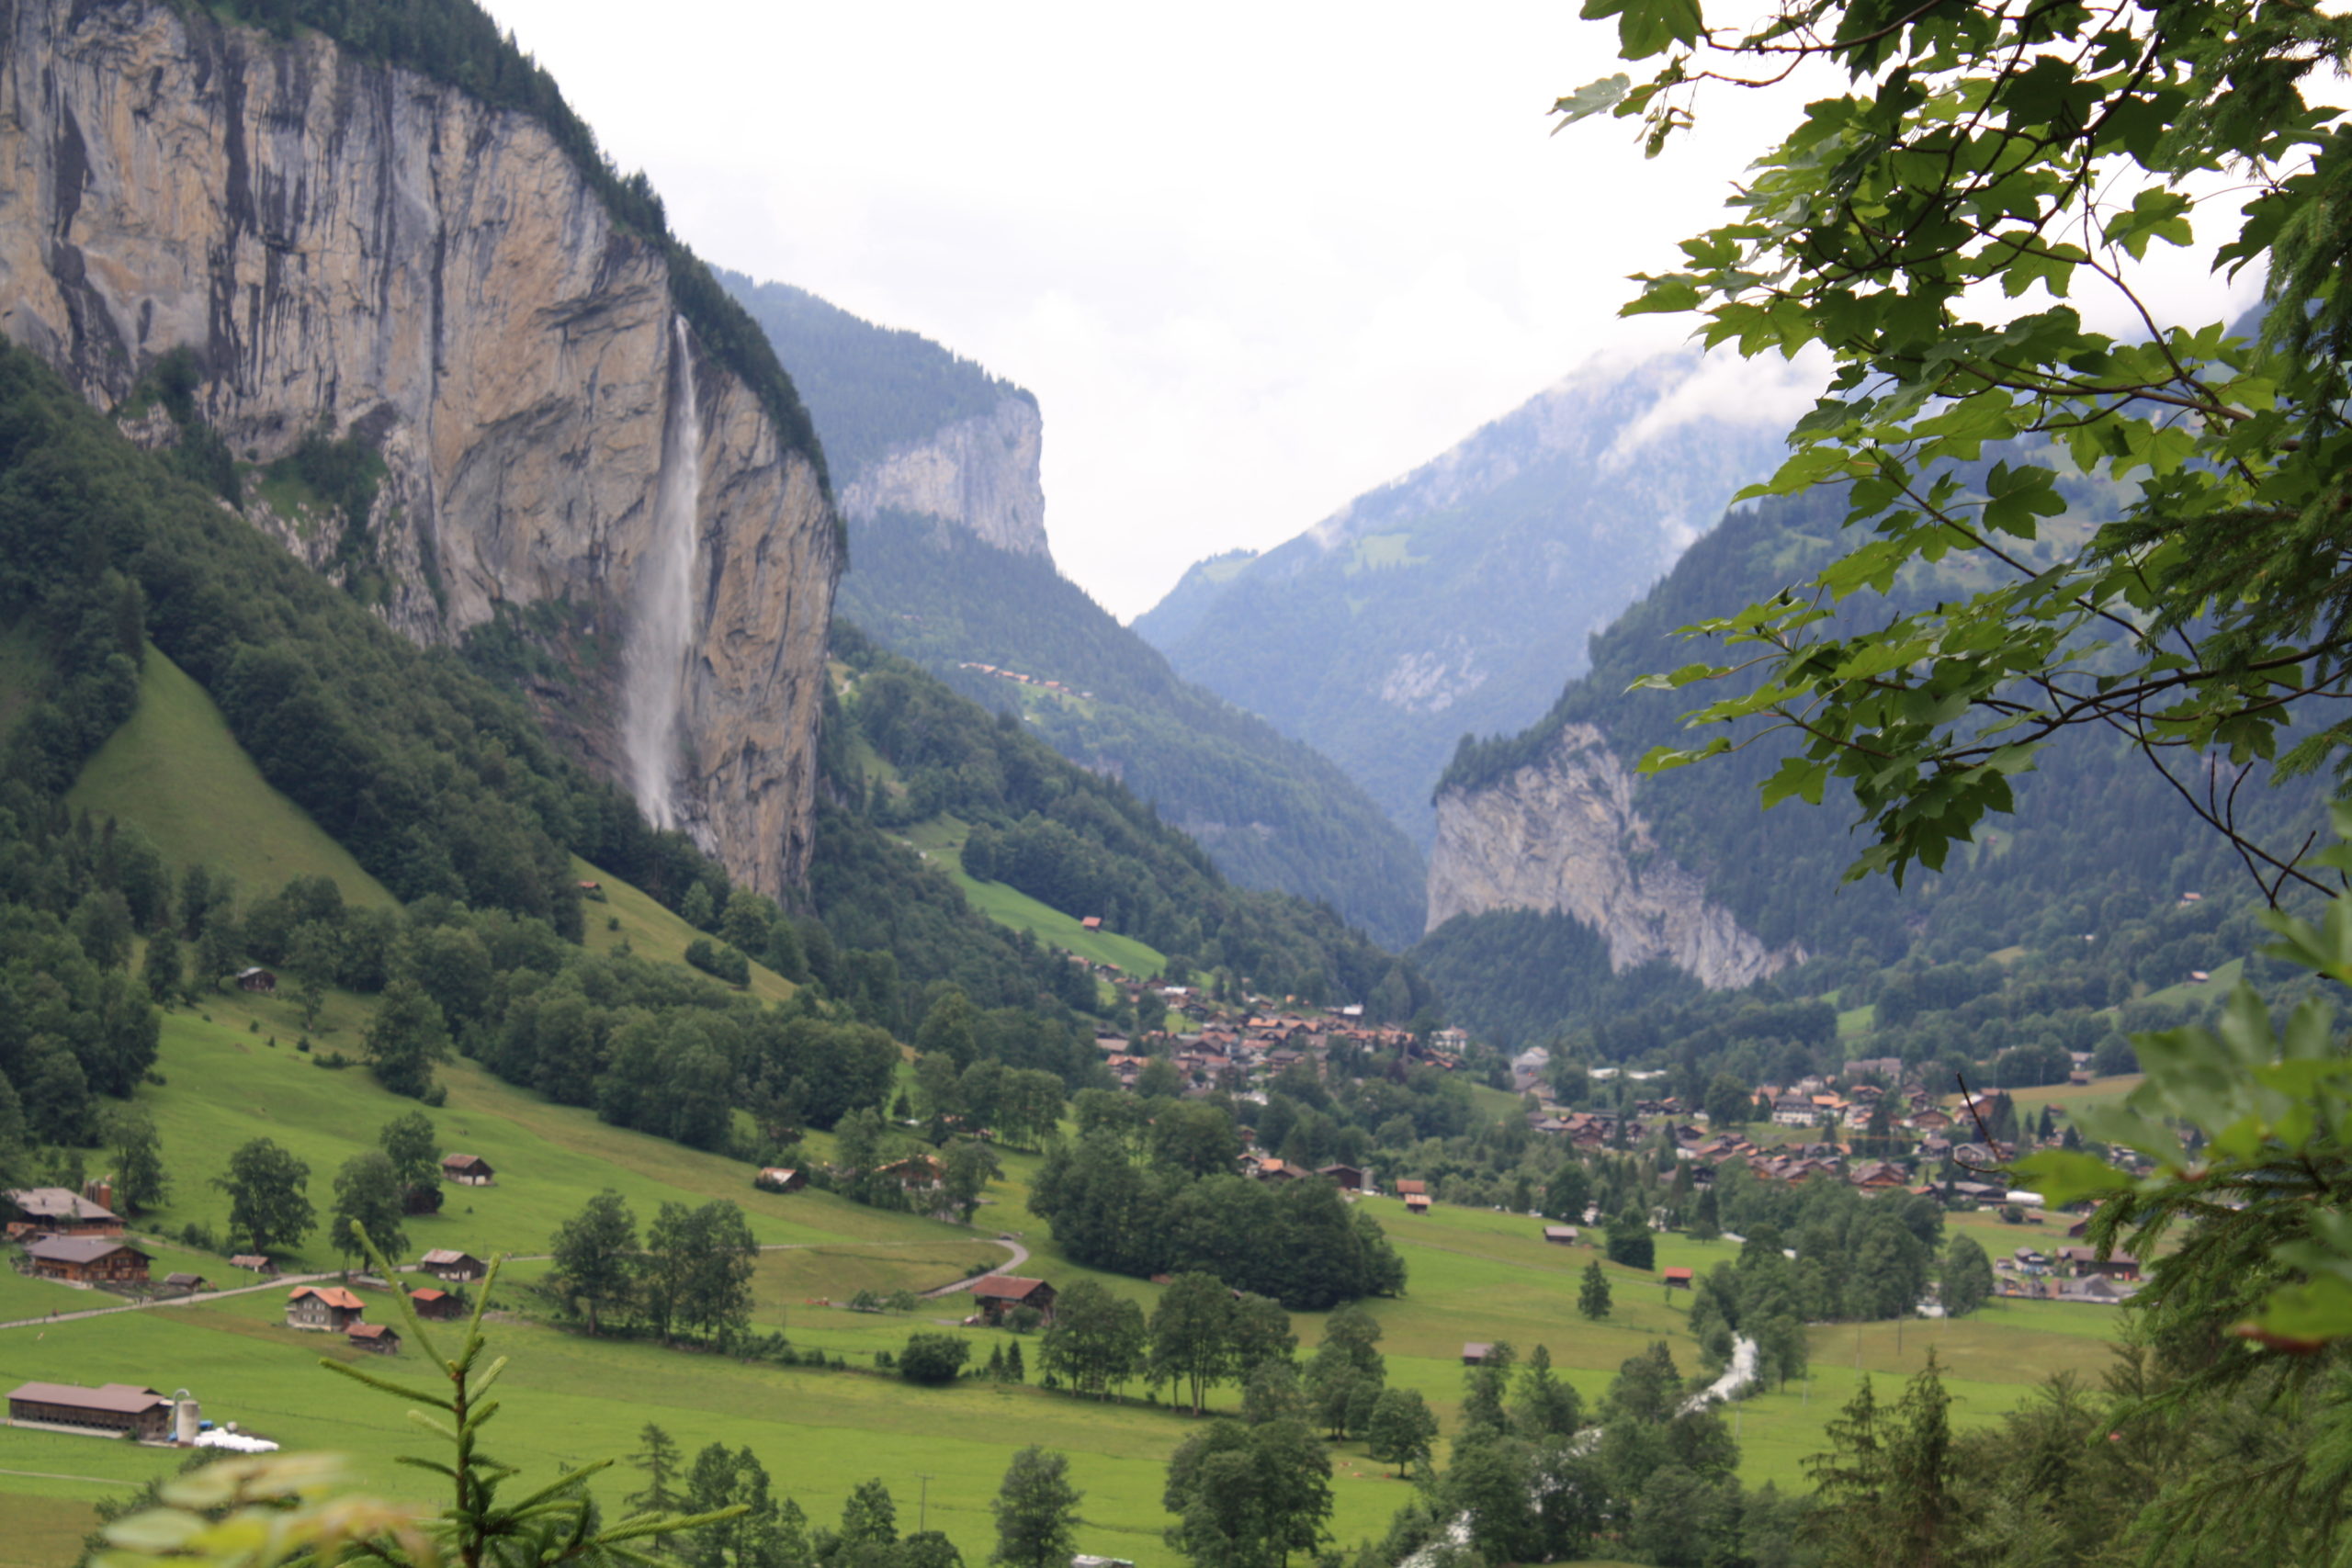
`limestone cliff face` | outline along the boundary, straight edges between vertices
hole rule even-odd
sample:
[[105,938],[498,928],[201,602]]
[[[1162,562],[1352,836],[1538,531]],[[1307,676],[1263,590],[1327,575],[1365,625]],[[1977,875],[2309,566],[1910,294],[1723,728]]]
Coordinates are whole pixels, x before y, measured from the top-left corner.
[[[775,895],[801,879],[809,848],[823,648],[839,564],[830,505],[809,457],[787,446],[750,388],[673,331],[666,262],[658,248],[622,230],[540,123],[409,72],[357,59],[314,35],[284,41],[147,0],[16,0],[0,11],[0,329],[60,367],[95,403],[112,406],[164,353],[191,348],[203,376],[197,404],[240,457],[266,464],[315,429],[373,442],[388,466],[368,528],[387,621],[421,643],[451,642],[505,606],[560,600],[609,646],[628,646],[638,568],[655,544],[664,433],[684,352],[702,408],[695,624],[683,649],[677,778],[685,822],[744,884]],[[591,761],[620,779],[612,713],[570,715]],[[334,552],[257,506],[251,513],[318,567]],[[591,710],[614,684],[586,682]]]
[[1606,938],[1615,971],[1664,958],[1712,988],[1743,987],[1803,959],[1800,951],[1770,951],[1728,911],[1708,900],[1701,880],[1660,852],[1634,803],[1634,777],[1591,725],[1570,725],[1544,759],[1474,793],[1450,788],[1437,801],[1437,828],[1428,882],[1430,931],[1455,916],[1507,908],[1565,912]]
[[922,441],[893,448],[844,486],[841,499],[843,511],[853,518],[869,518],[881,512],[895,510],[939,517],[968,528],[989,543],[1005,550],[1045,557],[1049,553],[1044,525],[1045,503],[1040,475],[1042,423],[1034,401],[1008,391],[988,413],[950,423]]

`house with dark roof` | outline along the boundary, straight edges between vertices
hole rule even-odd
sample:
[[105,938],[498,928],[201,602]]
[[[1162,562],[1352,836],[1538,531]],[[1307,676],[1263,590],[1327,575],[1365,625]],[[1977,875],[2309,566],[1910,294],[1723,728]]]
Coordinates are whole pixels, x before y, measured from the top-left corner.
[[464,1315],[464,1308],[457,1297],[447,1292],[434,1287],[422,1287],[409,1292],[411,1305],[420,1318],[431,1320],[457,1319]]
[[143,1284],[149,1281],[152,1255],[112,1235],[41,1235],[27,1243],[26,1251],[35,1275],[77,1284]]
[[124,1222],[107,1208],[70,1189],[50,1187],[7,1190],[5,1195],[8,1205],[8,1228],[11,1237],[34,1231],[57,1235],[120,1235]]
[[1056,1290],[1046,1280],[1002,1275],[987,1275],[974,1281],[970,1291],[983,1316],[993,1325],[1015,1307],[1027,1306],[1038,1311],[1046,1323],[1053,1321]]
[[483,1261],[465,1252],[453,1249],[432,1249],[424,1253],[420,1260],[421,1269],[447,1282],[472,1282],[481,1280],[486,1276],[487,1267]]
[[458,1185],[486,1186],[494,1183],[494,1170],[489,1163],[479,1156],[454,1152],[442,1157],[441,1166],[445,1178]]

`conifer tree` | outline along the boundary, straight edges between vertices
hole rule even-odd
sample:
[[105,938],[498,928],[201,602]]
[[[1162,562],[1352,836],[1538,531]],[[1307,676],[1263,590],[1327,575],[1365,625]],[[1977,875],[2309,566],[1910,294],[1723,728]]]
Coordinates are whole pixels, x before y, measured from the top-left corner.
[[1582,1274],[1578,1300],[1578,1312],[1589,1320],[1598,1321],[1610,1315],[1611,1302],[1611,1284],[1598,1258],[1589,1262]]

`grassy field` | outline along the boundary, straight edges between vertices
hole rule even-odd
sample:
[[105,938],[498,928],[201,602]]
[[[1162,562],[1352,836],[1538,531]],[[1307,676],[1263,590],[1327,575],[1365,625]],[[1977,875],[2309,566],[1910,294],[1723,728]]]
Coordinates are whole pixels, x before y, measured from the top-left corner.
[[175,866],[202,863],[234,874],[242,898],[276,890],[296,875],[329,875],[351,903],[390,908],[395,900],[339,845],[266,781],[229,732],[223,716],[198,683],[151,646],[144,660],[139,704],[132,716],[89,761],[67,798],[71,807],[136,822]]
[[[683,963],[686,945],[704,934],[635,886],[614,878],[576,855],[571,862],[579,880],[597,883],[602,900],[592,897],[585,906],[585,945],[601,953],[624,945],[638,955]],[[752,963],[749,993],[765,1001],[778,1001],[789,997],[796,987],[763,964]]]
[[1125,974],[1146,976],[1158,975],[1165,968],[1165,956],[1140,942],[1114,932],[1084,930],[1079,917],[1057,910],[1002,883],[977,881],[963,871],[959,855],[969,827],[954,818],[942,816],[908,830],[904,839],[953,878],[977,909],[1002,925],[1031,931],[1042,941],[1096,962],[1114,964]]

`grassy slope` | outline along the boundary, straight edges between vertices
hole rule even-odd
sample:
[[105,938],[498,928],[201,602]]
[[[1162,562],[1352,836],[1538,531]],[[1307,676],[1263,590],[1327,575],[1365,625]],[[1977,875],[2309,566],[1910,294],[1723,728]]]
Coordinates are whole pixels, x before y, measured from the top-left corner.
[[[987,1506],[1012,1449],[1033,1440],[1069,1452],[1087,1499],[1080,1548],[1172,1568],[1158,1500],[1165,1459],[1191,1425],[1161,1406],[1095,1404],[978,1383],[926,1392],[875,1375],[749,1367],[640,1344],[582,1340],[517,1320],[501,1325],[502,1348],[518,1354],[496,1451],[537,1472],[632,1450],[640,1426],[657,1420],[691,1450],[713,1441],[751,1446],[815,1518],[830,1518],[856,1482],[883,1475],[912,1507],[909,1450],[919,1445],[933,1518],[977,1562],[993,1544]],[[818,1193],[776,1197],[750,1190],[746,1167],[601,1124],[584,1111],[550,1106],[458,1062],[447,1068],[450,1104],[434,1115],[446,1147],[483,1154],[502,1173],[495,1188],[451,1190],[443,1215],[410,1223],[411,1253],[436,1245],[527,1255],[600,1187],[618,1188],[644,1219],[664,1201],[737,1200],[767,1245],[755,1279],[755,1324],[860,1365],[903,1342],[910,1321],[828,1307],[860,1289],[923,1288],[1002,1256],[984,1236],[1012,1230],[1035,1252],[1025,1270],[1066,1284],[1091,1276],[1147,1304],[1154,1288],[1071,1264],[1025,1207],[1036,1156],[1014,1152],[975,1230],[861,1209]],[[1393,1383],[1423,1391],[1450,1427],[1459,1411],[1459,1345],[1471,1337],[1544,1345],[1591,1404],[1623,1360],[1659,1337],[1695,1371],[1686,1306],[1648,1277],[1612,1268],[1617,1310],[1598,1325],[1575,1315],[1576,1279],[1594,1253],[1544,1245],[1537,1220],[1442,1205],[1417,1219],[1388,1200],[1368,1200],[1412,1269],[1411,1294],[1378,1303]],[[337,1342],[284,1329],[279,1292],[0,1333],[0,1377],[191,1387],[216,1417],[243,1421],[292,1444],[353,1450],[386,1491],[416,1495],[417,1479],[389,1461],[421,1450],[393,1402],[356,1399],[316,1368],[319,1355],[349,1356]],[[166,1018],[160,1084],[140,1090],[156,1115],[176,1184],[171,1202],[141,1224],[221,1224],[226,1204],[209,1182],[245,1138],[274,1136],[311,1164],[312,1201],[329,1209],[334,1170],[412,1103],[384,1094],[361,1069],[322,1070],[294,1048],[295,1010],[284,999],[235,995]],[[1931,1343],[1947,1362],[1963,1426],[1993,1420],[2044,1374],[2100,1367],[2108,1314],[2054,1303],[2002,1303],[1959,1324],[1816,1330],[1812,1385],[1748,1401],[1738,1413],[1747,1479],[1791,1485],[1861,1371],[1890,1377],[1916,1371]],[[166,810],[149,761],[160,750],[219,791],[243,761],[201,693],[164,666],[109,773],[95,771],[77,794],[139,820],[175,859],[199,844],[213,863],[232,864],[230,834],[300,848],[317,832],[265,786],[221,800],[217,816]],[[0,1428],[0,1513],[27,1525],[0,1537],[0,1563],[56,1563],[86,1524],[88,1501],[174,1465],[174,1456],[112,1442]],[[610,900],[589,908],[592,943],[628,942],[640,953],[682,951],[689,933],[673,915],[582,863]],[[1405,1493],[1353,1443],[1336,1452],[1334,1533],[1348,1543],[1381,1529]],[[0,1320],[93,1304],[92,1295],[0,1273]],[[367,1013],[359,998],[334,996],[315,1032],[319,1049],[353,1051]],[[1067,916],[1027,902],[991,914],[1068,923],[1039,933],[1078,950],[1126,940],[1080,932]],[[1665,1237],[1659,1262],[1710,1267],[1735,1248]],[[229,1277],[225,1264],[170,1247],[158,1264]],[[313,842],[311,865],[240,871],[250,889],[326,863]],[[1317,1315],[1298,1314],[1303,1343],[1320,1338]],[[544,1271],[543,1263],[519,1262],[517,1284]],[[1136,954],[1105,945],[1100,954],[1127,966]],[[992,1331],[969,1331],[984,1359]],[[303,1261],[331,1262],[314,1240]]]
[[151,646],[142,669],[140,704],[131,717],[93,757],[67,798],[73,807],[136,822],[174,865],[204,863],[234,874],[242,897],[277,889],[297,875],[326,875],[337,882],[348,902],[390,908],[395,900],[350,855],[266,781],[232,737],[220,713],[198,683]]
[[1113,964],[1128,976],[1156,976],[1165,968],[1165,956],[1141,942],[1111,931],[1084,930],[1080,918],[1052,908],[1002,883],[977,881],[963,871],[959,854],[970,828],[954,818],[942,816],[906,830],[904,840],[950,875],[977,909],[1002,925],[1033,932],[1040,940],[1098,963]]

